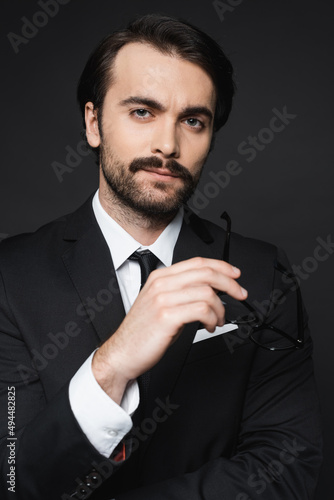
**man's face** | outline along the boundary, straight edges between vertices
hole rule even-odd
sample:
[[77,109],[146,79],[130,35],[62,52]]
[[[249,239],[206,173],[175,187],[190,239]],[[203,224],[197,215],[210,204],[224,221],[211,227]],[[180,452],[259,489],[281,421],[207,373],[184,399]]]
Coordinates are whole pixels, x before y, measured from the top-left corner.
[[102,122],[98,136],[93,138],[93,146],[100,146],[101,169],[100,190],[106,192],[112,192],[122,204],[130,207],[143,215],[168,215],[174,213],[192,194],[198,182],[203,165],[209,152],[211,143],[216,96],[212,80],[199,66],[179,58],[165,55],[150,46],[138,43],[132,43],[123,47],[117,55],[113,69],[113,82],[105,97],[102,113]]

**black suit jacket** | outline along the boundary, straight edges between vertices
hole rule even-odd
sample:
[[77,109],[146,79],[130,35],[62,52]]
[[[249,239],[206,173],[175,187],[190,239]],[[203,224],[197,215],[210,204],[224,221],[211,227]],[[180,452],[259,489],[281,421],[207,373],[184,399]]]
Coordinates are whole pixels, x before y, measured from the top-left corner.
[[[147,397],[134,416],[135,428],[132,434],[132,452],[125,462],[119,463],[101,456],[84,435],[71,410],[68,395],[68,382],[91,352],[115,331],[124,317],[124,310],[108,247],[94,217],[90,199],[74,213],[45,226],[35,233],[12,238],[0,244],[0,294],[1,464],[2,476],[9,480],[9,442],[15,445],[16,494],[9,492],[10,483],[4,484],[2,498],[17,498],[27,500],[49,500],[77,498],[133,500],[174,499],[246,500],[254,498],[279,499],[307,499],[313,496],[321,460],[321,435],[311,356],[312,344],[306,328],[306,346],[300,350],[272,352],[259,348],[243,335],[235,332],[192,344],[199,323],[189,324],[157,365],[152,369]],[[231,242],[231,262],[242,269],[242,284],[249,290],[249,301],[267,301],[273,287],[274,264],[277,259],[285,263],[285,257],[272,245],[233,234]],[[226,235],[220,227],[189,215],[184,222],[174,251],[173,262],[199,256],[221,259]],[[8,389],[13,387],[16,399],[15,442],[8,439],[7,399]],[[295,322],[295,312],[287,304],[279,319],[281,327],[289,329]]]

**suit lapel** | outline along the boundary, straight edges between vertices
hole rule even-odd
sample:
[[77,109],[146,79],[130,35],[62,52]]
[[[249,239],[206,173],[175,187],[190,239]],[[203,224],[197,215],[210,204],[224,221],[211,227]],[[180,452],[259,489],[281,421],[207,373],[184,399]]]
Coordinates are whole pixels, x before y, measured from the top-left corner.
[[108,246],[97,223],[93,211],[90,197],[87,203],[71,216],[70,216],[64,237],[65,240],[71,242],[69,247],[62,257],[64,264],[83,305],[87,316],[86,321],[92,323],[102,344],[118,327],[125,315],[124,308],[113,264]]

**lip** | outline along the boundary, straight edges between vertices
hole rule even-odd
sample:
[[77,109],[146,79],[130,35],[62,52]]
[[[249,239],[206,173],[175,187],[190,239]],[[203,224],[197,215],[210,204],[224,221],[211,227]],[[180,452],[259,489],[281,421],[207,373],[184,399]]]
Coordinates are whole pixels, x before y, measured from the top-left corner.
[[153,175],[158,178],[166,180],[171,179],[179,178],[181,176],[171,173],[170,170],[161,168],[151,168],[147,167],[149,168],[143,168],[142,170],[148,173]]

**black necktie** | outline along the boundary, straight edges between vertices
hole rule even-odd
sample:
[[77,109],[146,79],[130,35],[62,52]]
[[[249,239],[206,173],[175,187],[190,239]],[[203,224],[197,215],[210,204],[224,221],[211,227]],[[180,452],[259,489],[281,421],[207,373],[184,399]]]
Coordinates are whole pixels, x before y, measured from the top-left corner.
[[[139,263],[141,271],[141,283],[140,290],[142,289],[147,280],[150,273],[155,270],[159,260],[150,250],[145,250],[141,252],[135,251],[128,259],[136,261]],[[138,380],[141,393],[142,402],[145,404],[147,399],[148,390],[150,379],[150,372],[148,371],[141,375]]]
[[141,285],[140,290],[143,287],[147,280],[149,275],[152,271],[156,269],[157,264],[159,260],[150,250],[145,250],[141,252],[135,251],[128,259],[136,261],[139,263],[141,271]]

